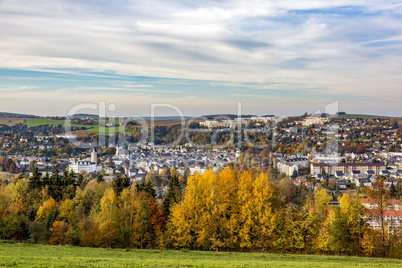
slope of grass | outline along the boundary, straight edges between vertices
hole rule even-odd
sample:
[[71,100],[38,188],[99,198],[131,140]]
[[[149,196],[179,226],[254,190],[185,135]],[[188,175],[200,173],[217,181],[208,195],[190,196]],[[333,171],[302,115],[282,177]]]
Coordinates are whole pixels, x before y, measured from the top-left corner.
[[[25,121],[25,122],[28,127],[32,127],[44,125],[48,125],[57,126],[61,125],[63,127],[67,126],[66,125],[66,121],[64,120],[55,120],[47,118],[37,118],[33,119],[29,119]],[[80,127],[80,128],[84,127],[85,129],[86,130],[81,130],[74,132],[73,133],[73,134],[77,134],[80,136],[85,136],[94,132],[100,132],[99,120],[94,120],[92,125],[85,125],[71,124],[72,127]],[[107,136],[108,135],[114,135],[115,133],[120,131],[120,127],[116,126],[118,127],[105,127],[104,130],[102,128],[102,133],[105,132]],[[125,134],[131,134],[131,132],[126,130]],[[110,122],[106,119],[106,123]]]
[[54,120],[46,118],[36,118],[34,119],[29,119],[25,122],[28,127],[33,127],[43,125],[51,125],[56,126],[60,125],[64,127],[65,123],[65,121],[63,120]]
[[129,251],[122,249],[107,249],[85,248],[66,246],[57,246],[22,244],[17,244],[0,243],[0,266],[33,267],[352,267],[402,267],[402,260],[366,258],[326,256],[294,255],[287,254],[282,256],[280,254],[258,253],[207,252],[180,250],[182,251],[162,250],[144,250],[134,249]]
[[345,115],[340,115],[339,118],[347,118],[345,119],[352,118],[350,119],[359,118],[364,119],[381,118],[386,118],[386,116],[371,115],[357,114],[343,114]]
[[[25,123],[26,123],[28,127],[31,127],[43,125],[49,125],[56,126],[60,125],[63,127],[66,125],[64,120],[54,120],[47,118],[36,118],[34,119],[27,119]],[[80,133],[81,135],[84,134],[84,131],[88,132],[88,135],[91,132],[100,132],[99,120],[94,120],[92,125],[83,125],[71,124],[71,126],[80,127],[85,127],[86,130],[81,130]],[[180,125],[182,122],[179,120],[164,119],[162,120],[155,120],[154,123],[155,126],[165,126]],[[120,131],[120,127],[116,126],[117,127],[105,127],[104,130],[107,135],[112,135],[115,133]],[[151,120],[146,120],[146,125],[147,123],[148,128],[152,126]],[[125,134],[131,134],[131,131],[126,131]],[[110,122],[106,118],[105,123]],[[139,128],[142,128],[142,125],[138,125]],[[117,119],[114,123],[118,123]]]
[[[57,126],[61,125],[63,128],[66,124],[66,121],[64,120],[55,120],[47,118],[36,118],[34,119],[29,119],[25,122],[28,127],[32,127],[44,125],[48,125]],[[97,131],[99,130],[99,126],[98,121],[93,121],[95,122],[91,125],[85,125],[71,124],[71,126],[80,127],[84,127],[89,131]]]

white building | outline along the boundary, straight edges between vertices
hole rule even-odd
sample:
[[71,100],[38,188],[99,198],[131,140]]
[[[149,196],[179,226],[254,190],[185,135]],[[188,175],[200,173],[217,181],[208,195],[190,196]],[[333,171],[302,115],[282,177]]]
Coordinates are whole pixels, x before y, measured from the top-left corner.
[[101,166],[97,166],[96,163],[88,161],[75,161],[71,163],[70,162],[69,167],[70,172],[71,170],[75,172],[73,173],[79,173],[82,171],[84,171],[86,173],[98,172],[100,171],[102,167]]
[[296,158],[286,159],[285,161],[291,164],[293,164],[297,166],[299,168],[307,168],[308,166],[308,158],[304,157],[299,157],[301,158]]
[[330,120],[328,118],[314,117],[308,117],[304,119],[302,123],[305,126],[318,125],[322,125]]
[[280,161],[277,165],[278,172],[283,173],[284,173],[288,176],[292,176],[294,173],[294,171],[298,172],[298,166],[292,163]]
[[204,127],[213,128],[233,128],[234,123],[233,120],[224,120],[220,121],[214,120],[210,121],[209,120],[201,122],[200,121],[199,125]]

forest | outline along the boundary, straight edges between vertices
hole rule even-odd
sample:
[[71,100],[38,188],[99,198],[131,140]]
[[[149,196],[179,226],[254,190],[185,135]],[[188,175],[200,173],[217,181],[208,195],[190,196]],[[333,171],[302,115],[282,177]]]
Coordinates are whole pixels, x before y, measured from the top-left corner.
[[[151,181],[132,183],[125,177],[119,176],[112,182],[105,182],[101,176],[94,180],[87,181],[81,176],[66,172],[61,176],[56,172],[42,176],[36,168],[30,179],[21,175],[9,183],[0,185],[0,238],[32,243],[46,243],[54,245],[75,245],[87,247],[160,249],[182,249],[224,251],[297,253],[314,254],[329,254],[400,258],[402,254],[402,246],[399,229],[391,229],[385,224],[378,230],[371,229],[367,223],[365,207],[359,201],[360,196],[348,191],[339,198],[339,206],[335,207],[328,205],[332,198],[325,189],[317,189],[301,198],[297,196],[298,190],[289,178],[278,178],[270,171],[246,171],[228,167],[216,173],[209,170],[204,173],[188,177],[185,189],[181,186],[178,174],[173,168],[170,172],[167,194],[163,200],[155,198],[155,191]],[[366,195],[382,203],[389,199],[389,193],[380,179],[376,188],[368,189]]]

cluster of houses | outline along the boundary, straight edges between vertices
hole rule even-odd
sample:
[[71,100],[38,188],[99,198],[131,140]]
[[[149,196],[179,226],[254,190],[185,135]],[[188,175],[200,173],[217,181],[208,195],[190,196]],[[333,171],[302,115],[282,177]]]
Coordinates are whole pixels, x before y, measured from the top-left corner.
[[133,180],[142,180],[148,173],[152,172],[158,174],[167,169],[175,168],[181,175],[187,172],[190,176],[196,172],[202,174],[209,168],[216,170],[223,167],[229,162],[236,162],[237,156],[236,151],[232,150],[226,151],[219,151],[217,150],[208,152],[203,150],[188,151],[184,148],[164,148],[144,149],[140,148],[132,149],[125,149],[117,146],[115,155],[98,161],[96,149],[91,152],[91,158],[80,160],[70,159],[69,169],[76,173],[83,172],[87,173],[92,172],[104,171],[106,175],[113,175],[121,173],[125,174]]
[[[370,162],[356,163],[343,163],[330,161],[326,162],[310,162],[307,157],[299,157],[289,158],[277,157],[277,162],[276,167],[278,171],[285,174],[290,177],[296,178],[301,168],[310,168],[310,172],[311,176],[319,180],[329,179],[331,177],[335,178],[340,189],[346,189],[348,184],[354,184],[357,188],[362,186],[367,187],[371,186],[379,176],[386,176],[386,186],[389,187],[393,184],[396,185],[397,179],[402,177],[402,170],[398,162],[397,164],[392,164],[387,166],[385,162],[374,163]],[[312,187],[312,185],[308,185],[308,189]]]
[[[389,199],[385,201],[385,206],[382,211],[386,230],[387,232],[392,233],[399,230],[400,226],[402,226],[402,204],[400,200],[393,199]],[[372,228],[377,229],[382,228],[381,216],[381,212],[379,208],[378,204],[374,199],[366,198],[359,201],[367,208],[366,216],[367,222]]]

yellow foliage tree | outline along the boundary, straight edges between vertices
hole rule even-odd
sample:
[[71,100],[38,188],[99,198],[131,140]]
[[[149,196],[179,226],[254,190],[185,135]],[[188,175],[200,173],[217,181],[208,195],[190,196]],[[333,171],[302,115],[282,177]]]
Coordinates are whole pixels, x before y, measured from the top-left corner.
[[116,212],[117,204],[117,198],[115,192],[110,188],[105,191],[105,192],[103,196],[100,201],[100,206],[101,206],[99,215],[99,220],[101,221],[112,220],[113,216],[117,211]]
[[73,203],[71,199],[65,199],[61,204],[59,208],[59,213],[57,217],[60,220],[64,220],[70,224],[70,225],[74,223],[75,223],[75,209],[73,205]]
[[207,170],[204,174],[201,175],[197,173],[193,176],[189,177],[187,187],[182,202],[173,206],[169,225],[174,246],[179,247],[184,247],[204,249],[209,249],[214,241],[214,236],[218,221],[218,209],[217,205],[218,201],[217,181],[217,177],[211,170]]
[[362,243],[364,234],[367,230],[364,217],[365,216],[366,208],[361,204],[357,195],[350,196],[349,193],[345,193],[339,199],[340,205],[337,209],[333,221],[330,239],[331,239],[331,249],[337,253],[356,254],[360,255],[362,248]]
[[126,247],[131,246],[138,246],[140,245],[138,232],[135,223],[135,218],[138,211],[139,206],[140,202],[139,196],[134,187],[131,189],[127,188],[122,191],[118,199],[119,204],[118,207],[120,219],[119,223],[119,227],[121,232],[123,245]]
[[212,239],[212,249],[227,248],[237,248],[239,243],[239,217],[238,217],[240,210],[237,191],[238,187],[237,176],[235,171],[231,168],[227,168],[219,173],[218,180],[217,198],[218,218],[218,228],[211,239]]
[[101,205],[100,212],[97,217],[97,220],[99,224],[100,240],[100,246],[107,247],[112,247],[116,245],[117,241],[119,235],[117,222],[118,218],[117,219],[118,214],[117,207],[117,198],[115,192],[110,188],[104,192],[104,196],[101,198],[100,203]]
[[328,240],[330,227],[332,220],[328,219],[329,209],[329,203],[331,199],[330,195],[328,195],[327,191],[323,188],[314,192],[314,202],[310,210],[311,216],[310,218],[311,222],[311,226],[314,230],[312,232],[313,236],[312,241],[316,240],[312,244],[312,248],[309,250],[313,252],[317,251],[324,252],[328,249]]
[[331,199],[327,192],[324,188],[321,189],[314,192],[314,204],[317,211],[320,215],[320,217],[326,218],[326,215],[328,211],[329,205],[329,203]]
[[240,231],[241,247],[252,248],[267,249],[272,247],[275,237],[275,230],[279,222],[278,214],[276,210],[278,206],[278,190],[275,184],[269,181],[266,174],[262,173],[253,181],[251,174],[245,171],[240,178],[239,185],[239,190],[238,194],[240,203],[240,220],[241,218]]
[[55,209],[56,209],[57,205],[56,201],[51,197],[49,197],[49,199],[44,202],[37,212],[36,219],[36,221],[38,221],[44,224],[47,216],[49,212]]
[[99,228],[100,238],[100,246],[107,248],[111,248],[115,246],[116,246],[118,237],[119,235],[118,228],[117,224],[113,221],[108,219],[104,222],[100,224]]

